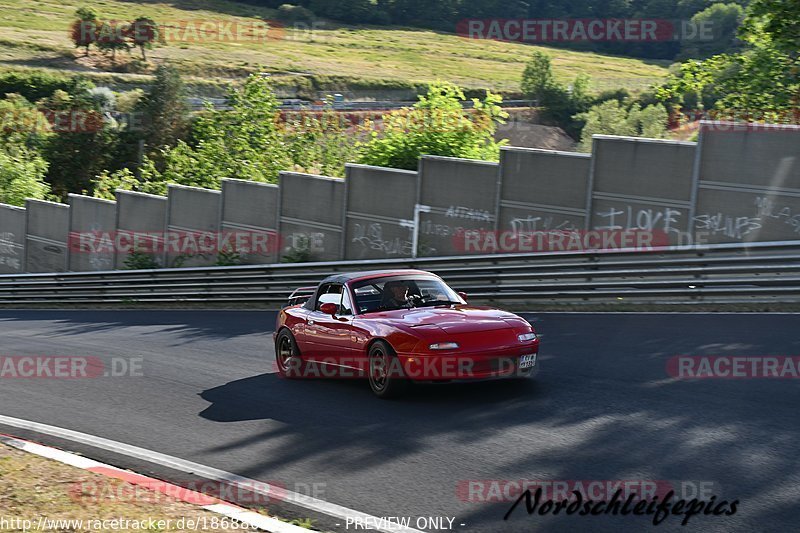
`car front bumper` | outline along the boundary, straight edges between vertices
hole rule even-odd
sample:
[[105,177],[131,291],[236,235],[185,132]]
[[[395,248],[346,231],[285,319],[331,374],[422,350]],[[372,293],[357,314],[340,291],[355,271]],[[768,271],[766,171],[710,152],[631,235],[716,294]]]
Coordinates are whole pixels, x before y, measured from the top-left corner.
[[[537,372],[540,364],[538,357],[538,343],[530,345],[524,345],[496,352],[476,352],[472,353],[452,352],[437,354],[407,354],[399,353],[398,358],[402,366],[406,378],[416,381],[446,382],[453,381],[468,381],[511,378],[526,378]],[[534,356],[535,364],[531,367],[521,369],[520,362],[523,356]]]

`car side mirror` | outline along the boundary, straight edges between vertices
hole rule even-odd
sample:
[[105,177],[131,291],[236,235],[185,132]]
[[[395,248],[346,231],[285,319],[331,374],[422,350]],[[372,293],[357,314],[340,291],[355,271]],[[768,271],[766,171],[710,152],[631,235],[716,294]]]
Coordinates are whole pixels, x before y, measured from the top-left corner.
[[462,298],[466,303],[467,299],[467,294],[464,292],[459,292],[457,293],[460,298]]
[[336,303],[325,303],[320,306],[320,311],[325,314],[334,316],[338,313],[339,307]]

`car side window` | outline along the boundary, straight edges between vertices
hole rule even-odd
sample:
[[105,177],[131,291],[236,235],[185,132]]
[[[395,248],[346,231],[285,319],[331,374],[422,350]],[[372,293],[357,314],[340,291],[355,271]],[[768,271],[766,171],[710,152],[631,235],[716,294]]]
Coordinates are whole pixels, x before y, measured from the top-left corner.
[[342,294],[342,298],[340,308],[340,315],[353,315],[353,306],[350,298],[349,291],[343,288]]
[[333,303],[341,307],[342,297],[342,285],[336,284],[328,284],[321,287],[315,308],[316,311],[320,311],[321,306],[326,303]]

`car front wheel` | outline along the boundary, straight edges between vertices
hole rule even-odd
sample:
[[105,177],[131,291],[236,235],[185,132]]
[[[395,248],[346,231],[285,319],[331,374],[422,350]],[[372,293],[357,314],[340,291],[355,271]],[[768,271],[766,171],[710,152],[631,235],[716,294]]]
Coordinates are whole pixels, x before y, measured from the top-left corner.
[[283,377],[294,379],[301,377],[302,373],[302,360],[294,338],[290,332],[284,329],[278,334],[275,344],[275,356],[279,374]]
[[396,398],[405,393],[409,385],[408,381],[405,377],[400,362],[392,348],[386,342],[378,341],[369,349],[369,383],[374,394],[383,399]]

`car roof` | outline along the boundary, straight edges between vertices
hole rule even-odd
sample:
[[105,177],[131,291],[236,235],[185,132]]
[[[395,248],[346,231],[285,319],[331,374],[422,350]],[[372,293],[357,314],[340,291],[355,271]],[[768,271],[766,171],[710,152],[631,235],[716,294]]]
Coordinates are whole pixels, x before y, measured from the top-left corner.
[[436,277],[436,275],[426,271],[411,269],[400,269],[396,270],[379,270],[343,273],[338,273],[330,276],[322,281],[322,283],[346,283],[356,281],[361,281],[376,278],[392,276],[413,275],[423,275]]

